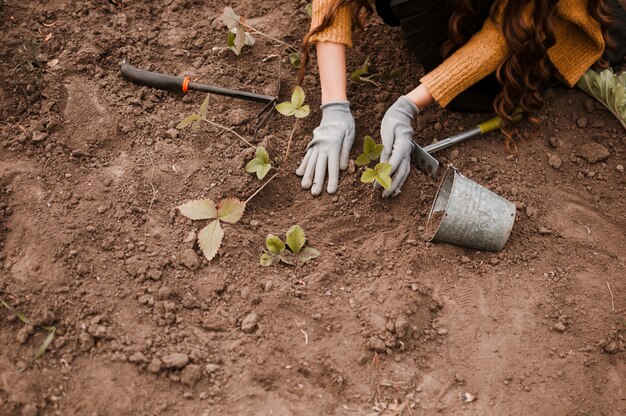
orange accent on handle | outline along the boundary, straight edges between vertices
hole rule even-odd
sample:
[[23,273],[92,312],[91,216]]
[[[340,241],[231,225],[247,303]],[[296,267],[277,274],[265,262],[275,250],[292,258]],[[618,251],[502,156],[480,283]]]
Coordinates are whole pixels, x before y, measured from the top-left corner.
[[188,88],[190,80],[189,77],[185,77],[185,78],[182,85],[182,89],[183,93],[187,93],[188,92]]

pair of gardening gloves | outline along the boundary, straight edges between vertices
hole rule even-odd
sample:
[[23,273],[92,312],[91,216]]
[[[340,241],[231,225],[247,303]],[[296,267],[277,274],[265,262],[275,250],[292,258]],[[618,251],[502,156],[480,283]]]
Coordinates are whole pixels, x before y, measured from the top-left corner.
[[[318,195],[322,192],[326,176],[328,176],[327,191],[331,195],[337,191],[340,170],[345,170],[348,166],[350,152],[355,136],[355,124],[348,101],[339,101],[322,105],[322,119],[320,125],[313,131],[313,138],[309,144],[304,157],[296,173],[302,177],[302,187],[306,189],[310,188],[313,195]],[[405,96],[401,96],[387,111],[381,123],[381,135],[384,149],[381,155],[381,162],[389,162],[392,167],[392,183],[390,189],[384,190],[382,194],[384,198],[397,196],[410,172],[413,134],[412,119],[420,113],[418,107]]]

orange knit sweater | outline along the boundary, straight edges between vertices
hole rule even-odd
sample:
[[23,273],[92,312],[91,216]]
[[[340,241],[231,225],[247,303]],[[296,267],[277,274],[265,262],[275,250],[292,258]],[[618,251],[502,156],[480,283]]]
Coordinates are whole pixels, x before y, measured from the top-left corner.
[[[500,27],[502,8],[494,23],[491,18],[486,20],[482,29],[477,33],[464,45],[434,70],[422,77],[421,81],[427,88],[429,92],[441,106],[445,106],[459,94],[483,78],[496,70],[506,57],[508,49]],[[556,44],[548,50],[548,56],[563,79],[571,88],[582,76],[601,56],[605,48],[605,44],[599,23],[590,16],[587,11],[588,0],[560,0],[553,17],[553,26],[556,36]],[[352,47],[351,11],[348,6],[340,9],[332,25],[321,33],[313,37],[312,41],[339,43]],[[313,0],[312,28],[319,26],[327,10],[336,0]]]

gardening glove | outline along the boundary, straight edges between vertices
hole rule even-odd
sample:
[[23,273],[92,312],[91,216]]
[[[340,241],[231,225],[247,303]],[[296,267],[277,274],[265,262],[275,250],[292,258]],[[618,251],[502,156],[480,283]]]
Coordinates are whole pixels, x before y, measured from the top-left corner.
[[381,123],[381,136],[384,147],[381,157],[381,162],[389,162],[392,166],[391,174],[392,176],[392,183],[389,190],[384,190],[382,194],[383,198],[394,197],[400,193],[400,190],[409,174],[411,166],[411,156],[414,146],[412,139],[414,132],[412,125],[413,118],[419,114],[419,110],[416,105],[405,96],[401,96],[387,111]]
[[338,101],[322,105],[322,119],[319,126],[313,131],[313,138],[309,144],[305,155],[300,166],[296,171],[297,175],[302,176],[301,186],[306,189],[311,188],[312,195],[319,195],[322,191],[327,170],[328,178],[327,193],[332,194],[337,191],[339,176],[339,170],[345,170],[348,165],[350,152],[355,136],[355,124],[348,101]]

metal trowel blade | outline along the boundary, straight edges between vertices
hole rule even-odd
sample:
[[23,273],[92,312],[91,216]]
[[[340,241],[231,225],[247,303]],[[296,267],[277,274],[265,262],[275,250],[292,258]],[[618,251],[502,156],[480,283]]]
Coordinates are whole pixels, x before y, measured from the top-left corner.
[[414,149],[412,155],[412,161],[415,166],[420,170],[436,179],[436,177],[439,165],[439,162],[422,148],[414,142]]

